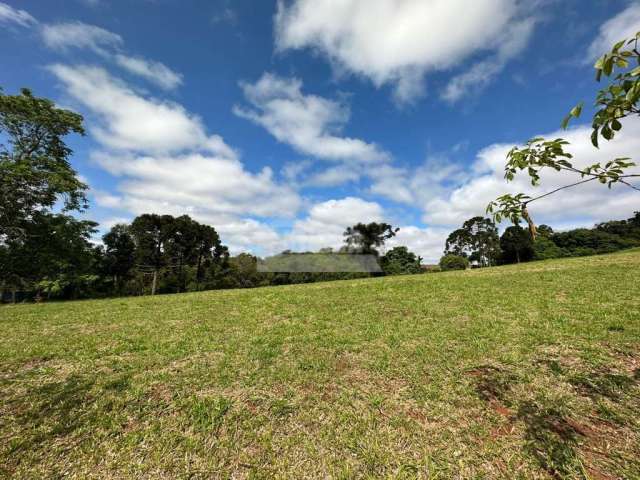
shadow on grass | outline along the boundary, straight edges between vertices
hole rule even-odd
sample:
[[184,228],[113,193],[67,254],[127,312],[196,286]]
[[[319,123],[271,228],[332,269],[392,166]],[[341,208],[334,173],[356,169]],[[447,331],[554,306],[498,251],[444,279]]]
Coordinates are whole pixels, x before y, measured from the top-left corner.
[[[509,422],[521,421],[525,429],[525,449],[549,475],[555,478],[564,478],[583,475],[583,468],[579,450],[582,442],[597,441],[598,434],[590,426],[579,423],[564,413],[561,405],[547,405],[529,400],[521,401],[517,398],[513,398],[512,389],[513,385],[519,382],[519,378],[505,369],[491,366],[482,366],[467,372],[475,378],[475,387],[477,395],[497,412],[508,418]],[[640,369],[635,369],[630,376],[603,369],[573,373],[567,376],[557,362],[541,362],[548,366],[551,373],[556,377],[561,377],[576,389],[580,395],[591,398],[595,402],[603,398],[619,404],[626,392],[640,381]],[[518,404],[517,412],[513,412],[504,406]],[[598,471],[599,478],[612,478]]]
[[566,418],[562,413],[555,409],[542,407],[532,402],[525,402],[518,409],[517,418],[525,424],[525,430],[526,448],[544,470],[556,478],[563,478],[580,471],[580,462],[576,449],[578,445],[578,439],[586,433],[578,426]]
[[601,397],[605,397],[613,401],[617,401],[625,393],[637,382],[637,372],[634,372],[634,377],[606,371],[598,371],[594,372],[583,372],[573,375],[568,378],[568,382],[578,389],[582,395],[595,399]]
[[47,443],[54,438],[69,435],[82,425],[86,424],[89,407],[93,402],[90,392],[96,381],[73,375],[60,382],[52,382],[28,391],[26,397],[14,402],[18,420],[24,427],[22,435],[11,442],[7,452],[9,456],[23,451],[32,451],[47,447]]

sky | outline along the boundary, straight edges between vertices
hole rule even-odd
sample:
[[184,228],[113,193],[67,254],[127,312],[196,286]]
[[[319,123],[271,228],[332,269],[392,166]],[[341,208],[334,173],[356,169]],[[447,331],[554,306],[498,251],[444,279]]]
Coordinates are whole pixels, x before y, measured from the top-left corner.
[[[543,193],[574,179],[548,171],[535,189],[523,175],[509,184],[503,179],[505,156],[511,147],[537,135],[567,138],[577,166],[635,155],[640,151],[640,119],[629,119],[616,139],[597,150],[589,142],[591,105],[599,87],[591,65],[613,43],[640,30],[640,1],[622,0],[262,0],[18,0],[0,2],[0,85],[7,95],[25,87],[85,116],[86,137],[68,137],[74,151],[71,163],[89,186],[90,209],[81,215],[99,222],[101,235],[116,223],[128,222],[141,213],[185,214],[215,227],[232,251],[268,255],[287,249],[302,251],[341,246],[344,228],[358,222],[385,221],[401,229],[388,246],[405,245],[431,263],[441,256],[447,234],[471,217],[484,214],[487,202],[504,193]],[[560,230],[629,217],[640,208],[640,194],[632,189],[588,184],[530,205],[532,218]],[[579,101],[587,102],[583,116],[567,131],[559,131],[562,118]]]

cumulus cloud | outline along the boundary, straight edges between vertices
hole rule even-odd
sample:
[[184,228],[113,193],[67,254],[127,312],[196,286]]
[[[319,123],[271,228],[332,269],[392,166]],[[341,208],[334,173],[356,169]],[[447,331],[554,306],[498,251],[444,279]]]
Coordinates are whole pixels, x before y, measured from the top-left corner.
[[509,26],[498,42],[498,48],[496,54],[470,67],[467,71],[454,77],[448,84],[441,95],[444,100],[453,103],[471,94],[481,91],[488,86],[491,82],[505,67],[508,62],[522,52],[528,44],[535,25],[535,19],[526,19]]
[[[139,215],[148,204],[158,205],[164,203],[179,207],[194,214],[219,215],[245,215],[285,217],[295,214],[300,202],[295,192],[274,182],[271,170],[267,167],[257,174],[248,173],[237,158],[193,153],[184,155],[168,156],[141,156],[119,157],[106,153],[95,153],[92,158],[96,163],[113,175],[126,179],[119,186],[119,191],[123,197],[121,206]],[[114,199],[109,199],[112,205]]]
[[416,203],[423,204],[427,201],[450,190],[462,182],[467,176],[461,165],[451,160],[448,155],[430,155],[424,163],[415,168],[398,167],[387,165],[378,168],[370,174],[372,181],[370,189],[371,193],[380,195],[400,203],[412,205]]
[[369,78],[376,86],[393,85],[396,99],[402,102],[410,102],[422,94],[424,76],[429,72],[447,70],[479,52],[498,51],[505,31],[521,17],[516,0],[478,0],[471,2],[460,0],[404,0],[400,2],[393,0],[348,0],[337,2],[330,0],[295,0],[288,2],[280,0],[275,20],[276,47],[280,50],[310,48],[324,55],[337,69]]
[[640,3],[636,2],[632,2],[627,8],[607,21],[600,27],[598,36],[593,41],[588,49],[586,62],[590,63],[612,48],[614,44],[623,39],[633,37],[640,29]]
[[125,84],[111,76],[102,68],[90,66],[69,66],[57,64],[48,68],[64,85],[68,94],[96,115],[96,121],[90,128],[97,140],[105,146],[114,149],[135,151],[172,152],[188,149],[198,149],[219,152],[229,155],[231,150],[217,135],[208,136],[200,119],[196,116],[189,113],[181,106],[175,103],[141,96]]
[[234,113],[263,127],[279,141],[290,145],[298,152],[326,160],[365,163],[385,162],[390,156],[374,144],[358,139],[340,135],[350,115],[349,107],[343,103],[314,95],[306,95],[302,93],[302,81],[298,79],[289,79],[266,73],[255,84],[241,83],[242,90],[251,107],[247,108],[238,106],[234,107]]
[[384,217],[383,209],[378,203],[370,202],[354,197],[348,197],[338,200],[329,200],[312,206],[306,218],[295,222],[291,231],[287,237],[287,243],[297,250],[316,251],[325,247],[338,248],[343,245],[343,234],[346,228],[360,222],[381,222]]
[[386,246],[387,250],[396,246],[406,246],[411,251],[422,257],[422,262],[426,264],[434,264],[438,262],[443,253],[446,239],[450,232],[449,229],[426,227],[428,228],[422,228],[414,226],[405,226],[401,227],[397,235],[388,241]]
[[[514,182],[506,183],[503,177],[506,154],[513,144],[494,144],[482,150],[469,173],[469,180],[444,195],[431,199],[424,204],[424,221],[432,225],[454,226],[475,215],[482,215],[488,202],[505,193],[524,192],[533,197],[580,179],[565,172],[543,171],[540,187],[532,187],[526,175],[518,175]],[[615,186],[610,190],[595,182],[561,192],[531,204],[529,209],[535,221],[553,225],[559,222],[566,225],[589,225],[600,221],[631,216],[640,203],[640,193],[621,185]],[[581,167],[622,157],[635,157],[640,150],[640,120],[633,119],[626,122],[622,130],[612,142],[601,141],[601,149],[595,149],[590,142],[591,129],[585,126],[575,128],[569,131],[557,131],[543,136],[550,138],[564,137],[572,144],[566,149],[574,155],[574,165]],[[634,173],[640,173],[640,169],[636,168]]]
[[221,137],[209,134],[200,120],[177,104],[143,96],[99,67],[54,65],[48,68],[64,86],[67,95],[92,113],[94,126],[90,131],[104,150],[91,153],[92,161],[119,180],[116,192],[95,192],[94,197],[98,205],[116,211],[136,215],[149,212],[177,215],[187,214],[198,220],[215,226],[228,244],[237,249],[259,246],[268,252],[281,246],[281,238],[271,227],[253,217],[293,217],[299,208],[301,201],[297,193],[289,187],[279,184],[268,167],[256,173],[247,170],[234,150],[227,145]]
[[[380,204],[355,197],[347,197],[342,199],[334,199],[319,203],[311,207],[306,218],[295,222],[289,234],[284,237],[285,243],[300,251],[317,251],[321,248],[330,247],[337,249],[344,245],[344,238],[343,234],[347,227],[360,222],[364,223],[390,221]],[[396,246],[406,246],[415,253],[423,257],[425,262],[434,263],[440,258],[449,230],[440,228],[422,228],[414,226],[400,226],[400,230],[395,237],[388,241],[384,249],[388,250]]]
[[36,19],[25,10],[16,9],[3,2],[0,2],[0,24],[12,24],[24,27],[29,27],[38,23]]
[[138,57],[130,56],[121,52],[124,42],[121,36],[97,26],[78,22],[66,22],[68,23],[48,24],[43,25],[41,29],[41,36],[46,46],[54,50],[65,51],[77,48],[88,49],[113,62],[130,73],[141,77],[167,90],[175,89],[183,83],[182,75],[173,71],[163,63]]

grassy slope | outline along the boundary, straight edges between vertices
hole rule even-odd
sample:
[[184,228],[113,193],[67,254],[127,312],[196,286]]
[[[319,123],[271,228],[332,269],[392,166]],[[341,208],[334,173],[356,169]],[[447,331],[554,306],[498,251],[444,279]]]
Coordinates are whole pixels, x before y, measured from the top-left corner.
[[0,477],[47,478],[65,474],[77,478],[335,477],[514,478],[640,478],[640,255],[640,250],[615,255],[547,262],[466,272],[257,289],[0,308]]

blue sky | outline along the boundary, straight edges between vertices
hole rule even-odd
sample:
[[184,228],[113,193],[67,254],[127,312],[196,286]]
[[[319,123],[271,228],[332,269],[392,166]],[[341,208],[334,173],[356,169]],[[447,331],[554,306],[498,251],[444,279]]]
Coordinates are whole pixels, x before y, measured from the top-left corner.
[[[406,0],[288,0],[283,2],[246,0],[69,0],[57,2],[23,0],[0,3],[0,84],[8,94],[24,86],[86,116],[87,137],[69,139],[75,151],[72,163],[90,186],[91,209],[84,215],[101,223],[103,229],[146,212],[186,214],[213,225],[235,252],[249,250],[262,255],[287,248],[308,249],[339,245],[344,227],[358,221],[384,220],[402,228],[395,243],[407,245],[430,261],[438,260],[447,233],[467,218],[483,213],[487,202],[500,193],[530,189],[524,177],[509,185],[501,179],[507,149],[537,134],[556,135],[561,118],[579,100],[592,101],[598,86],[593,79],[592,60],[611,43],[640,28],[640,3],[620,0],[515,1],[511,0],[446,1]],[[640,203],[636,192],[618,189],[611,192],[596,187],[568,192],[536,206],[532,213],[536,219],[561,229],[631,215]],[[579,162],[591,163],[621,156],[631,156],[640,149],[640,126],[633,120],[616,140],[599,151],[589,147],[587,126],[578,122],[566,135]],[[546,191],[563,180],[549,173],[538,191]]]

